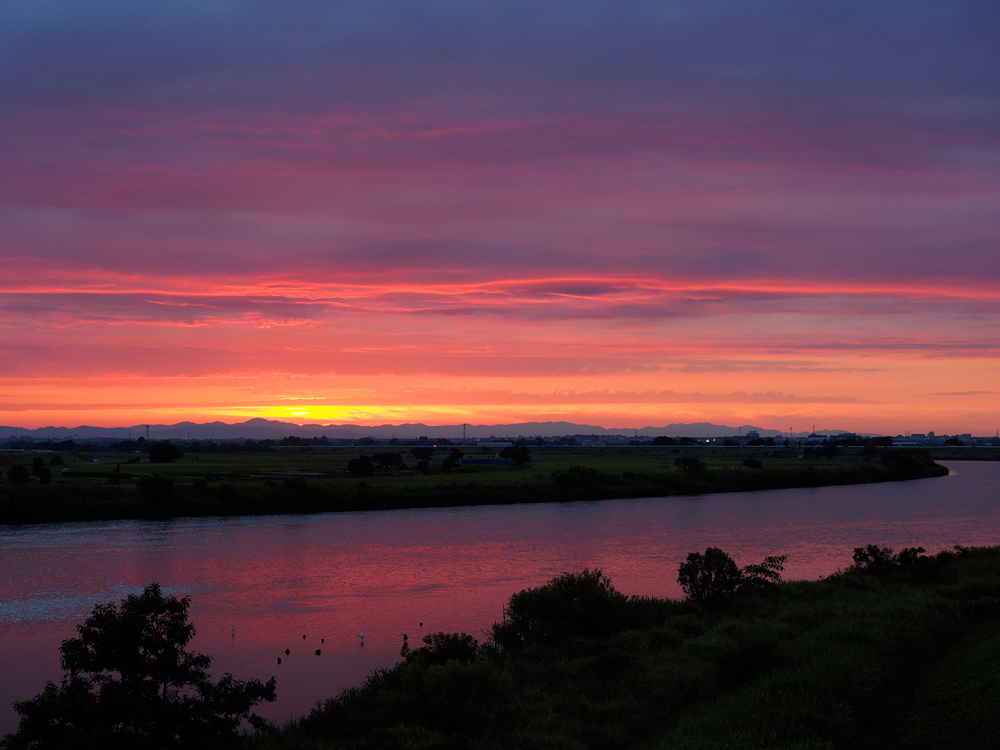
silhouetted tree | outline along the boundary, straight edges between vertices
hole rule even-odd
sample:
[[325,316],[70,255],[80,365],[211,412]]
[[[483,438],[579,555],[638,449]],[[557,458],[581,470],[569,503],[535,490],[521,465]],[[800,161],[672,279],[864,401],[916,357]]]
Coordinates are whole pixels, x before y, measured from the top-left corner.
[[361,454],[360,456],[350,459],[347,464],[347,470],[352,476],[363,477],[372,477],[374,474],[374,468],[371,457],[366,454]]
[[496,647],[502,651],[514,649],[526,644],[560,642],[571,636],[605,637],[617,632],[624,626],[628,597],[617,591],[601,570],[585,570],[578,574],[566,573],[552,579],[544,586],[522,590],[511,597],[504,610],[504,621],[493,626],[492,639]]
[[48,466],[45,465],[44,459],[40,456],[35,456],[32,461],[31,474],[39,479],[43,483],[50,483],[52,478],[52,473]]
[[726,600],[738,592],[758,589],[781,582],[781,576],[788,555],[768,556],[760,563],[739,568],[733,559],[719,548],[709,547],[702,553],[693,552],[688,554],[687,561],[678,568],[678,581],[688,600],[701,605],[714,605]]
[[30,470],[26,467],[20,464],[13,464],[8,468],[7,473],[8,479],[13,483],[23,483],[29,481],[31,474]]
[[149,458],[151,463],[161,463],[172,462],[180,458],[184,455],[184,451],[179,447],[167,441],[157,442],[150,446],[149,451]]
[[48,681],[43,692],[32,699],[13,703],[21,719],[17,732],[6,736],[0,745],[7,750],[58,748],[68,750],[115,748],[127,750],[159,750],[169,748],[211,748],[238,745],[237,729],[244,720],[259,728],[264,722],[250,711],[258,702],[275,700],[275,681],[241,681],[226,673],[217,683],[209,678],[210,656],[185,650],[195,631],[188,619],[189,598],[164,597],[155,582],[138,595],[129,595],[119,603],[98,604],[83,624],[77,627],[78,637],[65,640],[60,647],[62,667],[66,672],[59,685]]
[[892,548],[870,544],[865,547],[855,548],[852,556],[853,563],[849,570],[860,572],[885,572],[896,565],[896,557]]
[[688,600],[702,605],[715,603],[733,595],[738,588],[742,577],[740,569],[729,555],[719,548],[709,547],[703,553],[693,552],[688,554],[686,561],[679,566],[677,579]]
[[499,455],[504,458],[508,458],[512,460],[515,467],[522,467],[531,462],[531,453],[528,447],[520,443],[516,443],[515,445],[502,449]]
[[375,464],[387,474],[391,468],[397,468],[403,466],[402,454],[394,452],[384,452],[375,454],[374,459]]
[[701,479],[706,478],[708,474],[707,465],[699,457],[687,455],[682,455],[675,460],[675,465],[684,473],[693,478]]

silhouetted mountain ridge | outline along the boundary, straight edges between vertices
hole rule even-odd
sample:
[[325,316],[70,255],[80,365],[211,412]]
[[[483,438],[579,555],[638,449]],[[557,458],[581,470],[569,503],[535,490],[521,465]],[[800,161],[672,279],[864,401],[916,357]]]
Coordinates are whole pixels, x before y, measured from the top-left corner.
[[[62,439],[125,439],[148,435],[149,439],[233,440],[240,439],[278,439],[292,435],[305,437],[352,438],[368,437],[413,439],[422,436],[433,438],[462,438],[464,429],[467,438],[582,435],[606,436],[610,435],[655,437],[660,435],[703,438],[743,434],[755,429],[762,437],[788,435],[779,431],[748,425],[734,427],[705,422],[668,424],[660,427],[648,426],[637,428],[611,428],[567,422],[528,422],[508,424],[428,425],[420,423],[406,423],[397,425],[307,424],[303,425],[261,418],[253,418],[246,421],[232,424],[219,421],[200,423],[185,421],[170,425],[156,424],[109,428],[87,426],[67,427],[50,426],[36,429],[0,426],[0,438],[19,437]],[[825,434],[839,433],[843,430],[823,430]],[[809,433],[795,433],[797,437]]]

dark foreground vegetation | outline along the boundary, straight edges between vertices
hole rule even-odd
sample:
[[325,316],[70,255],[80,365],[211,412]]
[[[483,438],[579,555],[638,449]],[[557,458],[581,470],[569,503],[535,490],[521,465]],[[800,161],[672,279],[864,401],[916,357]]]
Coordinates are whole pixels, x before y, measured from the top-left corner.
[[467,635],[431,635],[397,667],[375,673],[361,688],[345,691],[301,720],[258,734],[251,746],[269,750],[284,748],[883,748],[1000,747],[998,665],[1000,610],[1000,548],[954,550],[927,557],[920,549],[893,551],[872,546],[857,550],[850,569],[821,581],[777,584],[783,559],[777,556],[741,569],[719,549],[689,556],[678,577],[688,594],[684,602],[623,596],[598,571],[564,576],[512,596],[505,616],[482,645]]
[[[243,746],[257,750],[360,748],[835,748],[975,748],[1000,746],[1000,573],[1000,548],[959,548],[928,556],[918,547],[898,552],[872,545],[857,549],[848,569],[817,582],[780,582],[785,557],[776,556],[741,567],[720,549],[690,554],[678,571],[684,601],[625,596],[597,570],[564,575],[510,597],[504,617],[480,643],[468,634],[427,635],[422,647],[404,651],[398,666],[375,672],[365,683],[323,703],[305,717],[280,727],[267,726],[242,736]],[[7,746],[31,747],[23,729]],[[164,734],[160,747],[179,746]]]
[[522,445],[510,449],[509,465],[486,465],[498,460],[455,448],[416,448],[408,454],[384,450],[302,446],[283,451],[198,454],[176,450],[168,454],[167,444],[154,444],[148,454],[57,453],[25,459],[11,454],[0,459],[0,525],[96,520],[303,513],[649,497],[894,481],[941,476],[948,473],[922,450],[871,447],[861,450],[776,448],[530,449]]

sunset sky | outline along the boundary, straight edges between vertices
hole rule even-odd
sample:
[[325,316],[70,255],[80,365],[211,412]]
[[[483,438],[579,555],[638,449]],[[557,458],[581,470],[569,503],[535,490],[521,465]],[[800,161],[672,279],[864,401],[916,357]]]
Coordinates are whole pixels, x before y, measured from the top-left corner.
[[268,418],[319,423],[495,423],[564,420],[616,428],[703,421],[778,429],[995,434],[1000,422],[1000,3],[905,0],[574,2],[106,0],[9,0],[0,14],[0,424],[27,427]]

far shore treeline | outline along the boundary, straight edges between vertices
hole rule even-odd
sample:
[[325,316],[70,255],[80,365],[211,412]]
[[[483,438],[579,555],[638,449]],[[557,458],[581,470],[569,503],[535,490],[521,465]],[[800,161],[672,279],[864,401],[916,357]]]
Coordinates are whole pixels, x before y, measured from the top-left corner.
[[[854,748],[923,750],[1000,747],[1000,547],[954,548],[929,555],[920,546],[898,550],[871,544],[858,548],[842,570],[819,581],[782,581],[785,555],[739,564],[719,548],[690,553],[676,571],[684,600],[625,595],[599,569],[564,574],[510,596],[501,620],[481,640],[466,633],[432,633],[413,648],[404,643],[397,666],[377,670],[362,684],[320,703],[306,716],[277,725],[253,716],[253,705],[281,693],[281,682],[239,681],[229,674],[216,684],[206,674],[211,658],[184,650],[193,630],[187,622],[188,598],[163,597],[156,583],[116,604],[100,605],[61,649],[66,677],[14,706],[21,718],[18,730],[0,742],[0,748],[241,748],[245,750],[424,749],[507,750],[513,748],[649,748],[653,750]],[[133,639],[144,648],[139,659],[128,655]],[[235,731],[241,718],[255,729]]]
[[[248,441],[237,443],[132,440],[106,445],[77,445],[63,440],[28,450],[8,445],[0,454],[0,525],[72,521],[284,514],[653,497],[907,480],[947,475],[947,469],[935,463],[926,450],[893,447],[884,439],[870,439],[853,446],[832,440],[808,446],[778,444],[768,437],[747,445],[711,446],[667,438],[643,445],[595,447],[520,442],[473,446],[444,443],[332,445],[319,439],[289,437],[281,441]],[[995,458],[993,448],[977,449],[978,458]]]

